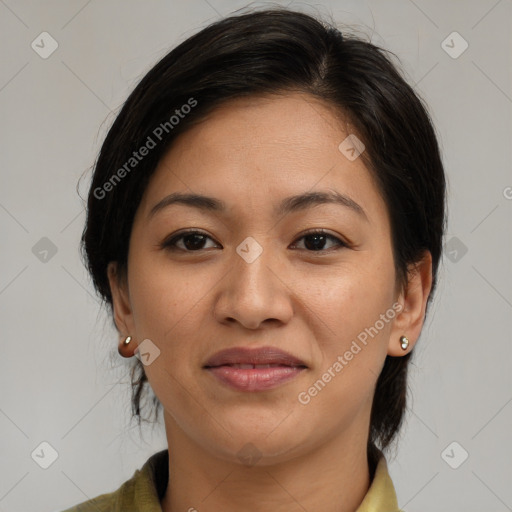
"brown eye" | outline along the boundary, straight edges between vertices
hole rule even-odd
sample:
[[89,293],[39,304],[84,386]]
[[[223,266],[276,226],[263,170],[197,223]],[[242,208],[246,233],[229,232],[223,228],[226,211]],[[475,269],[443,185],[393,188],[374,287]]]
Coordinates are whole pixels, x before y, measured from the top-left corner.
[[326,232],[322,230],[317,230],[305,234],[297,240],[305,240],[304,244],[304,248],[309,251],[318,252],[326,252],[325,247],[326,243],[330,240],[335,242],[337,246],[348,247],[345,243],[337,237]]
[[[174,236],[161,244],[161,247],[170,250],[177,250],[187,252],[196,252],[209,248],[204,245],[208,239],[212,240],[212,238],[204,233],[199,231],[190,230]],[[337,237],[322,230],[316,230],[305,234],[297,240],[305,240],[303,249],[309,252],[326,252],[334,247],[325,247],[330,241],[335,243],[335,247],[347,247],[347,244]],[[297,248],[297,242],[292,246]]]
[[173,237],[169,240],[162,243],[161,247],[171,250],[179,250],[187,252],[196,252],[205,249],[204,245],[207,239],[213,240],[209,236],[202,232],[198,231],[187,231],[181,233],[178,235]]

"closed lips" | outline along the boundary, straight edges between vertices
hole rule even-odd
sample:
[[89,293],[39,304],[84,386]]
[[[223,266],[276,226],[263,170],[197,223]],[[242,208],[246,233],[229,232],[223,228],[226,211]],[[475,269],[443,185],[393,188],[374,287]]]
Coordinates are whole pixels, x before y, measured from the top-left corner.
[[[233,364],[225,364],[221,366],[229,366],[235,368],[244,369],[263,368],[278,367],[287,366],[291,366],[295,367],[295,365],[285,365],[281,363],[263,364],[258,364],[237,363]],[[296,366],[300,366],[302,365],[298,365]]]
[[245,347],[236,347],[236,348],[221,350],[208,359],[204,366],[206,368],[222,366],[231,366],[235,368],[246,369],[259,368],[280,367],[284,366],[293,367],[300,367],[307,368],[306,364],[298,358],[288,353],[274,347],[263,347],[250,349]]
[[204,369],[224,385],[239,392],[267,392],[290,381],[303,372],[308,367],[300,359],[275,347],[268,346],[256,348],[238,347],[222,350],[213,355],[204,365]]

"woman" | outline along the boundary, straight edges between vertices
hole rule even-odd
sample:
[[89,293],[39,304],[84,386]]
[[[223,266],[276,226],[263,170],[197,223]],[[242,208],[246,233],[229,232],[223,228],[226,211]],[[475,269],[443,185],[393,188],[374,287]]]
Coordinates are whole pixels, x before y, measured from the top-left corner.
[[149,384],[155,395],[154,405],[163,409],[168,449],[158,453],[116,491],[95,498],[68,511],[305,511],[342,512],[399,511],[384,452],[399,431],[406,404],[407,366],[433,296],[445,227],[445,177],[435,133],[425,106],[381,49],[298,12],[273,10],[230,17],[208,27],[179,45],[153,67],[131,94],[106,137],[96,165],[88,199],[87,222],[82,241],[87,264],[97,290],[111,310],[120,337],[119,354],[133,359],[133,410],[140,421],[140,399]]

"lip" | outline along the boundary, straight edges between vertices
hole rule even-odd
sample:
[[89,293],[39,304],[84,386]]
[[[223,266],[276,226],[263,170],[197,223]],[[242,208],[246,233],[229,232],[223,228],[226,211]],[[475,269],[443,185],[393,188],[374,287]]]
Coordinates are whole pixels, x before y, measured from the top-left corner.
[[274,364],[278,364],[284,366],[307,366],[304,362],[298,358],[282,350],[275,347],[268,346],[268,347],[251,348],[239,347],[221,350],[208,359],[204,366],[207,367],[214,367],[223,365],[240,364],[251,364],[255,365]]
[[296,357],[275,347],[263,347],[252,349],[241,347],[222,350],[213,355],[206,363],[203,368],[229,387],[242,391],[262,391],[271,389],[283,384],[294,378],[304,371],[307,367],[303,361]]

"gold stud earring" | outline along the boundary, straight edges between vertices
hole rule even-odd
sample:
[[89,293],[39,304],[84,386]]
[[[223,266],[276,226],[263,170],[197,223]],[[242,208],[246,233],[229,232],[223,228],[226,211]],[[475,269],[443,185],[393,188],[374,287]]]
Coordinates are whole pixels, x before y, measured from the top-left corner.
[[405,351],[408,348],[409,342],[408,338],[405,336],[401,336],[400,339],[401,348]]

